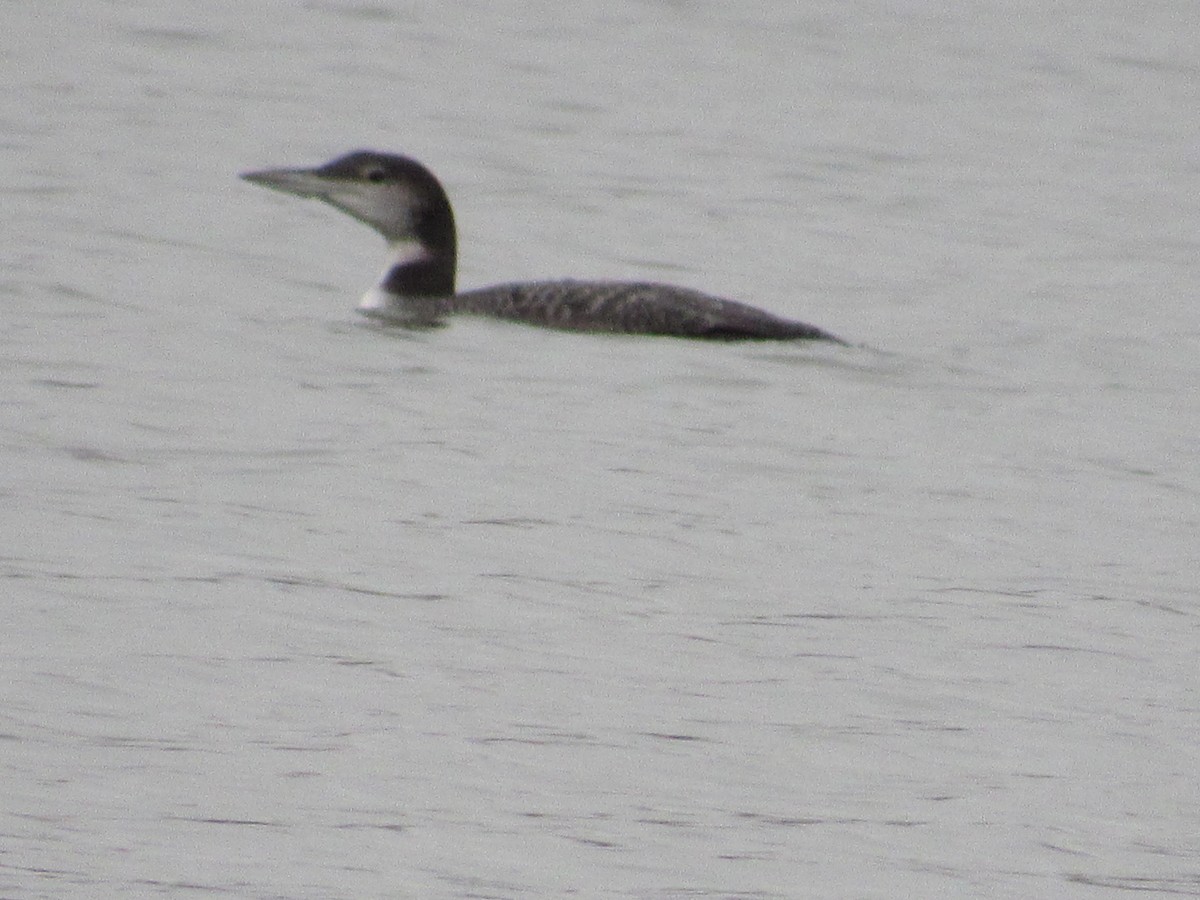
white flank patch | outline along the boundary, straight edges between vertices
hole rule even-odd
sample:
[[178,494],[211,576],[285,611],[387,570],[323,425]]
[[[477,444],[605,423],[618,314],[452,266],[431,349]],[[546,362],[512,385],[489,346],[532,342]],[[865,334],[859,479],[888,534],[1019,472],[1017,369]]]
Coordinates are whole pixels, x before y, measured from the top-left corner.
[[396,298],[377,284],[367,291],[360,300],[357,308],[361,313],[380,313],[394,306]]

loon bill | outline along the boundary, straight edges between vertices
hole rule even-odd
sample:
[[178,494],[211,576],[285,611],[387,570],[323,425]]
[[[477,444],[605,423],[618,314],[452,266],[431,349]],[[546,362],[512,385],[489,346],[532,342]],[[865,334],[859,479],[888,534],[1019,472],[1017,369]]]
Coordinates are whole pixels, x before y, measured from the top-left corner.
[[646,282],[588,281],[563,280],[513,283],[456,293],[457,240],[452,207],[443,186],[429,170],[410,157],[358,150],[315,168],[266,170],[243,173],[241,177],[253,183],[301,197],[319,199],[377,230],[387,241],[393,255],[379,283],[364,296],[358,309],[364,315],[390,323],[419,327],[439,324],[444,317],[458,313],[488,316],[565,330],[645,334],[721,340],[821,340],[846,343],[823,329],[777,316],[751,306],[676,286]]

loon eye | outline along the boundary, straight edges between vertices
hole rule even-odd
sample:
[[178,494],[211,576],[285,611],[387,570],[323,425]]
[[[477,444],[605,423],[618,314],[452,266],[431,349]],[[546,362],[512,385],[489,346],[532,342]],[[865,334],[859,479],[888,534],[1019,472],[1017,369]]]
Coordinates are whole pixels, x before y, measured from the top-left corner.
[[382,182],[386,179],[387,175],[386,171],[380,167],[373,167],[368,169],[363,172],[365,179],[373,183],[378,183]]

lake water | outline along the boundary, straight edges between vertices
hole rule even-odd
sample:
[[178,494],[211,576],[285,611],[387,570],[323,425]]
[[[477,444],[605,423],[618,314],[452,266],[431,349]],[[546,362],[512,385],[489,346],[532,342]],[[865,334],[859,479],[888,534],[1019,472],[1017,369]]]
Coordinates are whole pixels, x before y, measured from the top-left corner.
[[[0,897],[1081,898],[1200,895],[1200,11],[1194,0],[1023,2],[928,0],[413,4],[9,0],[2,9],[3,325],[0,551]],[[477,319],[414,335],[367,326],[352,309],[384,261],[379,237],[335,211],[240,183],[239,170],[318,163],[357,146],[411,153],[440,174],[457,206],[461,285],[563,275],[665,280],[733,297],[830,329],[857,347],[732,345],[560,333]]]

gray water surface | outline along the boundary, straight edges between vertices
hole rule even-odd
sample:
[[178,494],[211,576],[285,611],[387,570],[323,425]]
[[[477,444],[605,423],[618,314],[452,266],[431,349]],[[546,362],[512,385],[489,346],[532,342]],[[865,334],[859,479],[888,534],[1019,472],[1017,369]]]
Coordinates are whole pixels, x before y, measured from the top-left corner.
[[[1192,2],[999,2],[456,4],[114,2],[6,4],[0,61],[3,192],[0,576],[0,896],[18,898],[193,896],[268,898],[519,897],[792,898],[1200,896],[1200,395],[1196,390],[1200,340],[1200,6]],[[827,328],[861,346],[749,346],[559,333],[475,319],[423,334],[380,330],[357,321],[352,305],[383,263],[378,236],[327,208],[255,189],[235,177],[246,168],[317,163],[357,146],[412,153],[443,177],[459,216],[462,287],[530,277],[649,277],[725,294]]]

